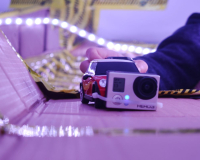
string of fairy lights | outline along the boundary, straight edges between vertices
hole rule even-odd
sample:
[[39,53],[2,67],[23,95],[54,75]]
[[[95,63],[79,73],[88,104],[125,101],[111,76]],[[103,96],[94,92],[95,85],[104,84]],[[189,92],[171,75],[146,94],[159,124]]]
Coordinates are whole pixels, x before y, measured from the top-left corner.
[[155,49],[132,45],[116,43],[111,41],[109,41],[92,33],[90,33],[82,29],[81,29],[74,25],[72,25],[65,21],[61,21],[57,19],[52,19],[47,17],[45,18],[25,18],[27,19],[21,18],[10,18],[0,19],[0,25],[23,25],[32,26],[44,24],[50,24],[56,26],[58,26],[71,32],[80,36],[80,37],[88,39],[88,40],[98,44],[99,45],[108,48],[108,49],[117,51],[123,53],[129,52],[134,53],[141,55],[144,55],[150,53],[155,52]]

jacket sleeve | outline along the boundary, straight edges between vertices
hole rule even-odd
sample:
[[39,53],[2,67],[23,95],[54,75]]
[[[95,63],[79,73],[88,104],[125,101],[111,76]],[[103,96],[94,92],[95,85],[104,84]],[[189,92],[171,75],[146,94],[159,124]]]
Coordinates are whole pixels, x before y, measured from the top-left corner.
[[156,52],[146,55],[134,58],[135,60],[138,59],[144,60],[148,65],[148,69],[147,73],[152,73],[160,75],[161,79],[160,80],[160,90],[184,89],[193,89],[200,79],[200,13],[193,13],[188,19],[186,25],[179,29],[175,32],[169,37],[162,41],[158,47]]

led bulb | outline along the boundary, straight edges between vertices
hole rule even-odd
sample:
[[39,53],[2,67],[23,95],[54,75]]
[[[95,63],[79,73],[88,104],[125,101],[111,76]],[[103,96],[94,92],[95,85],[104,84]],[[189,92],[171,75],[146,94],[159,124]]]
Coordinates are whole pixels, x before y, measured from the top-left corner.
[[156,51],[156,49],[152,49],[151,52],[152,53]]
[[33,20],[29,18],[26,20],[26,24],[28,25],[32,25],[33,24]]
[[62,28],[67,28],[68,27],[68,23],[66,22],[62,22],[61,25]]
[[79,36],[84,37],[86,36],[86,31],[82,30],[80,31],[79,32]]
[[129,95],[125,95],[125,99],[127,100],[131,97]]
[[42,61],[43,64],[46,64],[47,62],[46,58],[45,60],[44,58]]
[[135,51],[137,54],[141,54],[143,51],[142,47],[137,47],[135,50]]
[[22,19],[21,18],[17,18],[15,22],[16,22],[17,26],[18,25],[22,24]]
[[121,49],[121,45],[120,44],[116,44],[114,47],[115,50],[118,51]]
[[95,39],[95,35],[94,34],[90,34],[88,37],[88,38],[90,41],[94,41]]
[[69,65],[66,64],[65,66],[65,70],[69,70],[70,69]]
[[43,21],[44,24],[48,24],[50,21],[50,19],[48,18],[44,18]]
[[36,18],[35,20],[35,24],[39,25],[40,23],[41,25],[42,20],[40,18]]
[[59,21],[58,19],[53,19],[52,22],[53,25],[58,25]]
[[77,27],[75,26],[71,26],[70,29],[71,32],[74,33],[77,31]]
[[126,51],[128,48],[128,46],[126,45],[122,45],[121,49],[124,51]]
[[99,45],[103,45],[105,42],[106,41],[102,38],[99,38],[97,42]]
[[7,18],[5,21],[6,24],[8,25],[12,23],[12,19],[11,18]]
[[133,52],[135,49],[135,47],[134,46],[130,46],[128,49],[129,52]]
[[112,42],[108,42],[106,46],[107,46],[108,49],[113,49],[114,45]]
[[54,54],[52,53],[51,52],[50,57],[54,57]]
[[143,54],[147,54],[150,53],[150,49],[148,48],[144,48],[142,52]]

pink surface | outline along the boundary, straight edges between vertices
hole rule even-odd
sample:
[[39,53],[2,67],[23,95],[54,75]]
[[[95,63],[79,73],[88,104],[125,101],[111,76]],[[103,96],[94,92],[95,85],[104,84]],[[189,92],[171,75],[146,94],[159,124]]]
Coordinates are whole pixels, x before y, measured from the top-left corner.
[[[1,159],[11,160],[12,159],[27,159],[32,160],[39,159],[37,160],[49,159],[53,160],[66,159],[91,160],[95,159],[96,160],[109,159],[122,160],[126,159],[130,160],[134,159],[139,160],[170,160],[168,159],[177,160],[187,160],[189,159],[198,160],[200,155],[199,150],[200,145],[197,141],[200,137],[195,135],[193,137],[189,136],[185,136],[181,137],[178,134],[173,136],[157,136],[125,137],[111,137],[107,136],[103,137],[72,138],[18,138],[5,136],[3,140],[1,140],[1,145],[5,148],[4,152],[0,151],[2,156],[1,155]],[[13,144],[8,145],[8,141]]]
[[[51,138],[29,138],[5,135],[0,137],[0,147],[4,149],[0,149],[0,159],[36,159],[40,160],[45,159],[95,159],[140,159],[144,160],[149,159],[161,159],[165,160],[170,159],[177,159],[186,160],[191,159],[198,160],[200,157],[199,149],[200,145],[199,141],[200,135],[199,133],[187,134],[175,133],[177,134],[145,135],[137,135],[133,136],[124,134],[120,136],[106,135],[107,134],[95,135],[88,137],[73,137]],[[199,110],[200,110],[199,100],[185,99],[160,99],[158,100],[164,104],[164,108],[160,108],[156,111],[113,111],[99,110],[95,109],[93,105],[85,105],[81,104],[80,100],[72,100],[50,101],[43,107],[38,107],[37,109],[33,110],[18,122],[19,126],[23,124],[46,126],[70,126],[74,127],[81,126],[88,126],[99,129],[107,128],[112,129],[116,128],[121,129],[147,128],[156,129],[164,128],[168,129],[187,128],[192,128],[199,127],[200,114]]]
[[[30,26],[26,25],[21,25],[19,34],[20,34],[19,40],[20,48],[19,52],[23,58],[27,58],[32,57],[39,55],[43,52],[45,51],[45,47],[46,43],[45,38],[45,26],[47,25],[42,25],[34,25]],[[26,19],[27,18],[41,18],[48,17],[48,11],[46,10],[42,10],[40,11],[39,11],[25,15],[20,18],[22,18]]]
[[58,27],[54,27],[49,25],[47,26],[46,27],[46,51],[56,50],[60,49],[59,42],[59,29]]
[[1,25],[0,28],[5,34],[9,40],[12,44],[13,46],[16,50],[17,51],[19,51],[19,40],[20,36],[19,38],[20,32],[20,27],[16,25]]
[[27,58],[32,57],[39,55],[44,51],[45,43],[45,27],[44,25],[40,25],[32,27],[24,25],[20,27],[20,40],[19,38],[20,46],[20,50],[19,52],[23,58]]
[[[20,120],[17,124],[22,125],[27,124],[31,126],[37,126],[35,125],[44,126],[54,126],[59,128],[60,126],[67,127],[65,126],[80,127],[84,127],[89,126],[95,129],[106,129],[104,128],[113,129],[129,129],[140,128],[147,129],[145,128],[156,129],[166,129],[189,128],[198,128],[199,126],[200,114],[199,109],[200,111],[199,101],[195,100],[179,99],[180,100],[168,99],[159,99],[159,101],[164,103],[164,108],[160,108],[156,111],[131,111],[101,110],[95,109],[93,105],[82,105],[79,99],[77,100],[48,101],[45,106],[41,106],[36,109],[30,113]],[[174,108],[174,104],[176,105]],[[182,103],[179,102],[182,101]]]
[[28,72],[25,66],[17,55],[13,49],[9,44],[6,39],[2,33],[0,33],[0,73],[1,77],[0,86],[0,94],[1,92],[0,101],[0,109],[2,113],[11,118],[15,117],[19,115],[29,108],[34,106],[35,104],[40,102],[43,96],[38,90]]
[[[39,107],[35,110],[37,113],[29,122],[28,124],[33,125],[37,125],[70,126],[68,125],[79,127],[90,126],[94,128],[148,128],[172,128],[170,129],[179,128],[190,128],[199,127],[200,113],[200,100],[186,99],[161,98],[158,100],[164,104],[164,108],[158,108],[157,111],[127,111],[107,110],[95,109],[93,104],[86,105],[81,103],[79,99],[75,100],[51,100],[45,104],[47,105],[41,108]],[[23,121],[19,124],[23,125]]]

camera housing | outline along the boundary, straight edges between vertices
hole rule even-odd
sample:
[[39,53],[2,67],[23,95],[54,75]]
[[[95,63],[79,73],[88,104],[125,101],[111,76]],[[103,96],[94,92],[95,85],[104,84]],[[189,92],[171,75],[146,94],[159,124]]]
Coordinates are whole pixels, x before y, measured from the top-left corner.
[[108,71],[107,74],[107,83],[106,96],[108,100],[107,102],[106,100],[106,107],[109,108],[113,108],[143,110],[156,110],[157,108],[157,103],[159,87],[160,77],[159,75],[148,74],[134,73],[130,72],[126,72]]

